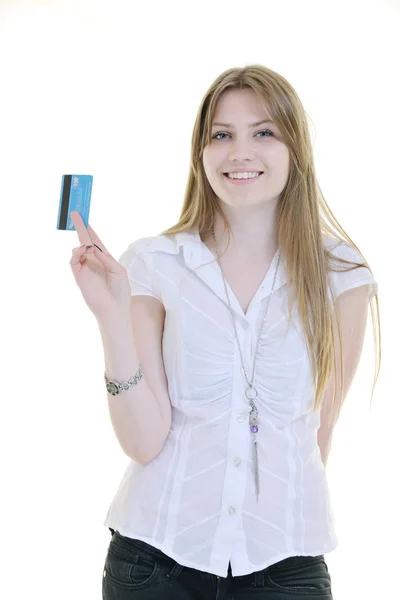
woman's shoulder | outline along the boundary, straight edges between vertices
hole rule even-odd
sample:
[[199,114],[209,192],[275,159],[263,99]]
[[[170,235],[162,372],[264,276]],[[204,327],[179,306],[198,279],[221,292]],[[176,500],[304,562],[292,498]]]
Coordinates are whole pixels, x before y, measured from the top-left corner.
[[360,252],[354,246],[350,244],[346,241],[330,235],[324,234],[323,237],[325,248],[333,259],[337,258],[359,263],[359,262],[364,263],[364,260]]
[[323,234],[323,236],[322,236],[325,248],[330,251],[334,248],[342,244],[347,244],[347,243],[340,239],[331,235],[327,234]]
[[325,248],[329,251],[328,272],[328,277],[332,287],[333,298],[335,299],[345,291],[364,285],[370,284],[369,302],[377,292],[378,286],[377,282],[369,266],[360,252],[356,247],[344,240],[327,235],[324,236]]

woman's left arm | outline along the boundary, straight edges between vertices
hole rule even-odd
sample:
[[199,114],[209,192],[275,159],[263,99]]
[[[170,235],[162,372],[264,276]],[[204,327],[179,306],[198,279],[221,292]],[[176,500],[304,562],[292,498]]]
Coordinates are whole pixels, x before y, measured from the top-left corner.
[[[361,357],[367,322],[370,290],[371,286],[367,284],[345,291],[337,297],[334,304],[337,316],[341,326],[343,354],[343,402],[354,378]],[[340,414],[334,416],[333,423],[329,423],[329,412],[333,401],[334,389],[334,369],[323,397],[323,402],[320,415],[321,423],[318,432],[318,443],[323,463],[326,467],[331,446],[334,427]],[[337,370],[337,396],[339,395],[340,385],[340,353],[337,323],[334,315],[334,340]]]

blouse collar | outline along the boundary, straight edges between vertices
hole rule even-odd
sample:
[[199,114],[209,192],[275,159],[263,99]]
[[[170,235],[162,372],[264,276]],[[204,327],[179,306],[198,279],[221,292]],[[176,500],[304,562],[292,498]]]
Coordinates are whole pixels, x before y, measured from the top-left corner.
[[[154,237],[145,252],[161,252],[171,254],[179,254],[182,247],[182,256],[187,267],[196,273],[199,278],[228,306],[225,288],[218,263],[210,250],[201,239],[198,231],[194,230],[175,234],[170,236],[165,235]],[[241,317],[246,319],[258,303],[271,294],[278,258],[278,250],[274,256],[268,271],[250,303],[246,315],[243,311],[238,300],[227,283],[227,287],[232,309]],[[274,292],[286,284],[286,263],[281,251],[281,259],[275,282]]]

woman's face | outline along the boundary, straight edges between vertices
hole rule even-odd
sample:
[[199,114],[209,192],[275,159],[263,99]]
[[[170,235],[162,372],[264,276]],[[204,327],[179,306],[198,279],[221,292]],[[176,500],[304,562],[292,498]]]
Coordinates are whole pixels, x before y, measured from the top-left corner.
[[[202,159],[206,175],[213,190],[219,199],[232,207],[259,204],[276,200],[286,185],[289,172],[289,149],[280,139],[280,132],[274,123],[268,122],[254,126],[253,124],[271,118],[253,89],[244,90],[229,90],[220,97],[213,122],[211,143],[205,147]],[[258,178],[237,184],[226,177],[223,173],[239,170],[250,172],[264,171]]]

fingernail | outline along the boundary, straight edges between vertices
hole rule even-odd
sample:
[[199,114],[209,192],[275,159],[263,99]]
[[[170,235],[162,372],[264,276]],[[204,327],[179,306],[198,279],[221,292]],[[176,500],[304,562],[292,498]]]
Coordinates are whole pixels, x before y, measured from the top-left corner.
[[98,251],[99,249],[102,253],[103,252],[101,248],[96,244],[94,242],[94,247],[95,245],[97,249],[98,247]]
[[93,245],[86,245],[87,250],[88,249],[93,247]]

